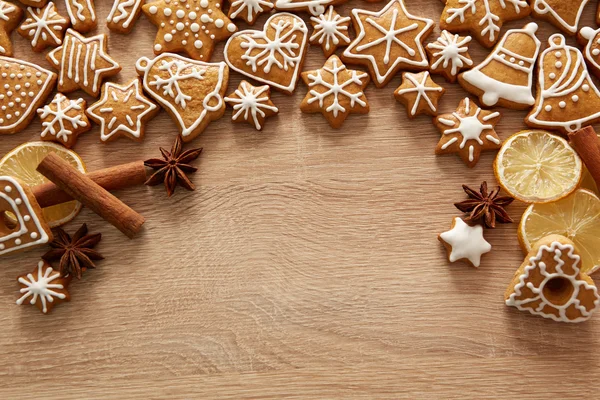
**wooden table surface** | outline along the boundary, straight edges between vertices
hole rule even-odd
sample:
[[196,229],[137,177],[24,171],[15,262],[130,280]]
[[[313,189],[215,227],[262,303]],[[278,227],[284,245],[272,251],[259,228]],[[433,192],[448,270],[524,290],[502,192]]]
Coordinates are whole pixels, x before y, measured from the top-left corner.
[[[264,132],[231,122],[231,109],[192,143],[205,149],[193,179],[199,188],[194,192],[179,191],[169,200],[161,187],[135,187],[116,194],[148,219],[143,233],[131,241],[87,209],[65,228],[72,233],[82,222],[104,236],[99,248],[106,258],[71,287],[72,302],[58,305],[51,315],[43,315],[35,307],[14,305],[19,293],[15,277],[34,268],[44,248],[0,260],[0,398],[94,399],[98,398],[267,399],[350,398],[464,399],[541,398],[543,392],[557,399],[598,398],[600,357],[600,314],[582,325],[559,324],[504,306],[503,293],[524,256],[519,247],[514,223],[485,232],[493,247],[479,269],[449,263],[437,237],[459,213],[452,204],[465,198],[460,184],[479,185],[483,179],[493,183],[493,152],[484,155],[475,169],[468,169],[457,156],[437,157],[432,153],[440,135],[427,116],[409,122],[403,107],[392,99],[393,90],[401,83],[398,75],[386,88],[365,90],[372,109],[368,116],[351,116],[340,131],[331,130],[321,115],[304,115],[298,108],[307,88],[301,83],[292,97],[277,93],[272,96],[281,113],[268,121]],[[98,128],[82,136],[76,148],[91,170],[157,155],[158,146],[171,146],[177,128],[164,111],[148,127],[145,142],[138,144],[123,139],[110,144],[100,144]],[[117,82],[135,77],[134,63],[139,56],[151,56],[155,29],[143,16],[131,35],[110,34],[110,54],[124,67]],[[36,119],[25,132],[1,138],[0,154],[39,137],[40,122]],[[523,128],[525,112],[504,111],[497,131],[503,139]],[[407,1],[410,12],[438,20],[443,7],[439,0]],[[443,112],[453,111],[466,92],[437,77],[433,78],[448,89],[440,104]],[[32,53],[26,40],[13,33],[17,57],[47,63]],[[310,47],[304,70],[319,68],[325,60],[319,47]],[[354,0],[340,8],[345,16],[353,6],[379,10],[383,5]],[[475,42],[470,53],[478,63],[488,52]],[[111,2],[98,0],[97,9],[103,22]],[[542,43],[555,28],[539,21]],[[518,222],[525,206],[517,203],[508,210]],[[585,23],[591,24],[595,1],[586,8]],[[242,77],[232,72],[228,94]],[[223,42],[217,47],[213,60],[222,60]],[[523,26],[528,19],[507,24],[507,28]],[[260,17],[259,28],[268,16]]]

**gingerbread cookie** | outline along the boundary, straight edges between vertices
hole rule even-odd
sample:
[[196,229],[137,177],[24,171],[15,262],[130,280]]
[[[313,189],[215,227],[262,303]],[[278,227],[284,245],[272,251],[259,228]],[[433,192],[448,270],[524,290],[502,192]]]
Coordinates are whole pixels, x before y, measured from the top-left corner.
[[465,90],[477,96],[484,105],[490,107],[497,105],[514,109],[528,109],[536,102],[533,93],[534,66],[538,56],[541,43],[535,35],[539,25],[530,22],[522,29],[513,29],[508,31],[492,52],[482,63],[470,70],[459,75],[459,82]]
[[310,19],[312,25],[314,30],[310,37],[309,42],[314,45],[320,45],[326,58],[335,53],[336,49],[341,45],[348,45],[351,41],[348,32],[351,20],[350,17],[343,17],[334,10],[333,6],[329,6],[326,12]]
[[276,0],[275,6],[277,10],[290,11],[305,11],[315,16],[325,13],[325,7],[329,5],[336,5],[344,3],[349,0]]
[[302,112],[309,113],[321,112],[332,128],[340,128],[343,123],[350,113],[367,114],[370,108],[363,91],[369,83],[369,75],[361,71],[349,70],[336,55],[332,55],[320,70],[302,72],[302,77],[309,90],[300,107]]
[[135,24],[141,13],[144,0],[115,0],[107,18],[107,25],[109,29],[121,33],[127,33],[131,32]]
[[556,321],[574,323],[585,321],[600,307],[600,297],[594,281],[587,275],[581,272],[581,259],[573,242],[567,238],[559,235],[551,235],[542,239],[535,244],[516,273],[505,294],[505,301],[508,306],[513,306],[522,311],[528,311],[532,314],[541,316]]
[[583,53],[588,65],[593,73],[600,78],[600,28],[595,30],[589,27],[583,27],[579,33],[578,38],[580,42],[584,47]]
[[480,225],[471,226],[465,223],[461,218],[457,217],[453,219],[450,230],[442,233],[438,236],[438,240],[444,245],[448,254],[448,258],[451,263],[458,261],[464,261],[469,265],[476,268],[480,266],[481,259],[482,255],[491,251],[492,247],[484,238],[483,233],[483,227]]
[[296,86],[298,77],[302,69],[307,48],[307,27],[302,19],[292,14],[286,13],[276,13],[267,20],[262,31],[256,30],[246,30],[235,33],[225,45],[224,54],[225,61],[235,71],[289,94],[293,92]]
[[453,32],[468,32],[480,42],[484,47],[492,47],[500,37],[499,33],[503,24],[509,21],[523,18],[529,15],[531,11],[529,4],[526,0],[447,0],[440,21],[440,28]]
[[21,131],[26,128],[35,116],[36,109],[43,105],[54,88],[57,77],[54,73],[29,62],[0,56],[0,99],[0,134],[13,134]]
[[13,52],[12,43],[10,39],[10,34],[19,24],[23,16],[23,11],[17,6],[11,3],[0,0],[0,56],[12,56]]
[[273,103],[270,98],[270,89],[268,85],[256,87],[243,80],[235,91],[227,97],[225,97],[225,101],[233,107],[232,121],[237,122],[245,122],[255,127],[256,130],[261,130],[264,124],[266,118],[277,114],[279,110]]
[[225,110],[224,95],[226,91],[229,75],[229,69],[225,63],[207,63],[190,59],[176,54],[166,53],[151,60],[142,56],[135,65],[138,72],[142,77],[144,90],[166,110],[176,122],[185,142],[191,141],[203,131],[208,125],[212,121],[222,117]]
[[95,98],[99,95],[103,79],[118,74],[122,68],[107,54],[106,34],[102,34],[87,38],[70,28],[66,34],[63,45],[49,53],[46,58],[59,72],[58,90],[64,93],[69,93],[81,89]]
[[[8,176],[0,176],[0,214],[4,217],[0,219],[0,255],[21,251],[29,248],[46,244],[52,240],[52,234],[50,228],[43,219],[39,217],[42,213],[40,206],[39,206],[31,189],[16,179]],[[14,223],[7,224],[6,212],[11,212],[14,216]]]
[[577,32],[578,25],[585,7],[589,0],[532,0],[532,10],[534,17],[548,21],[566,33],[573,35]]
[[468,52],[469,50],[468,45],[472,39],[470,36],[463,37],[444,30],[436,41],[428,44],[426,50],[429,56],[431,65],[429,70],[433,73],[442,75],[447,80],[452,83],[456,81],[458,73],[465,68],[469,68],[474,64]]
[[45,6],[48,2],[48,0],[20,0],[21,3],[27,6],[29,6],[37,8],[41,8]]
[[233,19],[239,18],[245,21],[250,25],[253,25],[260,14],[271,11],[274,7],[274,3],[269,0],[232,0],[229,9],[228,16]]
[[182,52],[194,59],[206,61],[210,60],[216,42],[224,40],[231,36],[238,29],[221,10],[220,0],[159,0],[145,4],[142,8],[144,13],[152,23],[158,27],[158,32],[155,40],[154,53],[158,55],[167,52]]
[[70,301],[70,297],[68,289],[71,279],[71,277],[61,278],[60,273],[52,268],[51,265],[44,261],[40,261],[35,269],[30,273],[19,276],[17,280],[21,288],[20,290],[21,296],[15,303],[20,306],[26,302],[37,307],[42,313],[46,314],[51,311],[54,306],[65,301]]
[[86,33],[96,28],[98,24],[94,4],[94,0],[65,0],[67,10],[73,29],[82,33]]
[[536,101],[534,108],[526,118],[525,123],[532,127],[555,130],[559,130],[564,133],[573,132],[584,126],[600,121],[600,92],[589,75],[582,53],[575,47],[567,45],[565,37],[560,34],[554,34],[549,39],[549,47],[543,51],[540,57]]
[[357,36],[344,52],[342,57],[345,62],[367,66],[374,82],[377,87],[384,87],[399,70],[423,70],[428,69],[429,65],[423,46],[423,42],[432,31],[435,24],[431,19],[416,17],[408,13],[403,0],[391,0],[382,10],[375,12],[358,9],[352,9],[353,23]]
[[40,52],[44,50],[48,47],[56,47],[62,44],[62,40],[66,30],[70,24],[68,20],[60,15],[57,11],[54,3],[50,2],[43,8],[36,8],[28,7],[25,21],[19,26],[18,33],[23,37],[31,42],[33,51]]
[[437,117],[434,121],[435,126],[440,130],[442,136],[434,152],[438,155],[454,153],[458,153],[462,160],[471,168],[475,166],[479,159],[481,152],[491,150],[499,149],[501,146],[501,142],[494,128],[501,116],[499,112],[494,112],[481,109],[467,97],[460,104],[456,111],[451,114],[445,114]]
[[143,139],[146,123],[155,116],[159,111],[158,106],[152,102],[144,95],[140,85],[140,79],[136,78],[127,84],[121,85],[109,82],[103,85],[101,99],[97,102],[91,105],[86,111],[87,115],[95,122],[100,124],[100,128],[101,134],[100,138],[102,142],[106,142],[111,141],[121,136],[137,141],[141,141]]
[[415,74],[407,72],[403,73],[403,83],[395,90],[394,95],[395,99],[407,108],[407,113],[409,118],[413,118],[418,115],[425,114],[436,116],[437,112],[438,101],[445,92],[444,88],[436,84],[431,78],[428,71]]
[[63,145],[68,148],[72,148],[78,139],[79,135],[88,131],[91,129],[91,125],[85,114],[86,102],[84,99],[70,100],[61,93],[57,93],[51,103],[37,110],[39,116],[42,122],[43,129],[41,133],[42,140],[55,142]]

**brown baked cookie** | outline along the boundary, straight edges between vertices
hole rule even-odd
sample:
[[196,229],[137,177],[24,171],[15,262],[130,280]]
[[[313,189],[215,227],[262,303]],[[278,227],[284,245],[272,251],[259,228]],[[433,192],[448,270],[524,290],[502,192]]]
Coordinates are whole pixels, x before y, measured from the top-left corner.
[[578,39],[581,45],[584,46],[583,55],[591,70],[594,74],[600,78],[600,28],[596,29],[589,27],[583,27],[578,34]]
[[37,307],[42,313],[46,314],[50,312],[54,306],[66,301],[70,301],[70,295],[68,291],[68,287],[71,281],[71,277],[62,278],[59,271],[54,270],[46,261],[39,261],[37,267],[30,273],[22,275],[17,278],[20,288],[20,296],[16,302],[17,305],[28,303]]
[[436,40],[436,41],[428,44],[426,48],[430,61],[430,69],[431,73],[442,75],[446,80],[453,83],[456,82],[458,74],[461,70],[472,67],[473,62],[469,54],[469,50],[468,46],[472,39],[470,36],[461,36],[457,34],[453,34],[444,30]]
[[10,39],[10,34],[19,24],[23,16],[23,12],[21,8],[12,3],[0,0],[0,56],[13,56],[13,50],[12,43]]
[[404,71],[402,84],[398,87],[394,93],[395,99],[407,108],[407,115],[411,119],[420,114],[426,114],[436,116],[438,113],[437,109],[439,100],[445,92],[444,88],[438,85],[432,80],[428,71],[424,71],[416,74]]
[[532,12],[534,17],[548,21],[566,33],[572,35],[577,34],[578,25],[583,13],[585,7],[589,0],[532,0]]
[[26,13],[26,19],[19,27],[18,32],[21,36],[30,41],[34,52],[40,52],[44,50],[48,47],[56,47],[61,45],[66,30],[70,24],[69,21],[58,13],[53,2],[49,2],[44,8],[36,8],[28,7]]
[[50,0],[19,0],[23,5],[39,8],[44,7],[48,2]]
[[325,7],[329,5],[336,5],[343,4],[349,0],[276,0],[275,8],[280,11],[305,11],[315,16],[325,13]]
[[41,133],[41,139],[45,141],[52,141],[63,145],[68,148],[72,148],[78,140],[79,135],[88,131],[91,129],[91,124],[86,115],[85,116],[86,101],[83,99],[70,100],[61,93],[57,93],[53,100],[44,107],[37,110],[43,129]]
[[65,0],[67,10],[73,29],[82,33],[86,33],[96,28],[98,24],[94,3],[94,0]]
[[107,18],[107,24],[108,28],[116,32],[123,33],[125,34],[131,32],[135,24],[141,13],[144,0],[115,0]]
[[273,1],[269,0],[231,0],[228,15],[232,19],[241,19],[245,21],[250,25],[252,25],[256,22],[256,18],[261,14],[271,11],[274,7]]
[[257,130],[261,130],[264,125],[266,118],[277,114],[279,110],[273,103],[270,98],[270,87],[267,85],[255,87],[243,79],[235,91],[225,98],[226,103],[230,105],[233,109],[232,121],[237,122],[245,122],[253,126]]
[[323,14],[309,18],[313,28],[313,32],[308,41],[313,45],[320,45],[325,56],[328,57],[335,53],[338,47],[348,45],[351,41],[349,35],[350,17],[343,17],[335,11],[334,6],[330,6]]

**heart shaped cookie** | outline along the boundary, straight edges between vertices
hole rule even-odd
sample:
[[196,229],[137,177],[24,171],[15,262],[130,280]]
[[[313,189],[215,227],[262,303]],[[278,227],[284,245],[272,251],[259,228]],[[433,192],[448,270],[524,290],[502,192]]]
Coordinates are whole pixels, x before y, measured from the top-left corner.
[[308,29],[302,19],[290,13],[277,13],[268,19],[262,31],[258,30],[246,30],[238,32],[231,36],[226,45],[224,52],[226,62],[233,70],[256,80],[270,85],[277,89],[289,94],[293,92],[296,86],[302,67],[307,48]]

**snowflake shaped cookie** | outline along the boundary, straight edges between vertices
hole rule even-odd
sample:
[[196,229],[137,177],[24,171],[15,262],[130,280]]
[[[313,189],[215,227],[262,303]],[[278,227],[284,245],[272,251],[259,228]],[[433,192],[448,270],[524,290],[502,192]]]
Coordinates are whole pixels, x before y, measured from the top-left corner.
[[427,69],[429,65],[422,43],[433,30],[434,24],[432,20],[424,18],[416,17],[408,13],[403,0],[391,0],[380,12],[374,12],[353,8],[352,15],[354,26],[357,36],[343,53],[344,62],[364,65],[368,67],[376,87],[384,87],[398,71],[403,69],[422,70]]
[[105,83],[102,89],[102,95],[100,100],[89,107],[86,112],[91,119],[100,125],[100,138],[102,142],[106,142],[114,140],[121,136],[126,137],[135,141],[142,141],[145,129],[145,124],[157,114],[159,110],[157,105],[150,101],[143,93],[140,83],[140,79],[136,78],[127,84],[123,85],[119,85],[111,82]]
[[439,116],[435,119],[434,123],[443,135],[436,148],[435,152],[437,155],[457,153],[470,168],[474,167],[478,161],[481,152],[484,151],[498,149],[501,147],[501,142],[494,128],[500,117],[500,113],[480,109],[473,101],[466,97],[460,104],[456,111],[451,114],[446,114]]
[[595,283],[589,276],[581,272],[581,259],[576,250],[572,241],[563,236],[552,235],[538,241],[533,247],[516,273],[505,294],[505,301],[508,306],[513,306],[522,311],[528,311],[532,314],[537,315],[557,321],[573,323],[582,322],[590,318],[600,305],[600,297]]
[[13,47],[10,38],[10,34],[19,24],[23,16],[23,12],[21,8],[11,3],[0,0],[0,56],[13,56]]
[[109,29],[122,33],[129,33],[133,28],[142,11],[142,7],[145,2],[144,0],[115,0],[107,18],[107,25]]
[[444,88],[438,85],[432,80],[428,71],[415,74],[407,72],[403,73],[403,83],[398,87],[394,93],[396,100],[406,106],[408,117],[413,118],[420,114],[437,115],[437,109],[438,101],[445,92]]
[[275,4],[276,10],[293,11],[305,11],[315,16],[319,15],[324,13],[326,6],[330,5],[336,5],[344,3],[349,0],[277,0]]
[[270,99],[270,89],[268,85],[256,87],[243,80],[235,91],[227,97],[225,97],[225,101],[233,107],[232,121],[237,122],[246,122],[255,127],[256,130],[261,130],[264,124],[266,118],[277,114],[279,110]]
[[61,144],[68,148],[72,148],[75,144],[79,135],[90,130],[91,125],[85,113],[86,102],[84,99],[70,100],[61,93],[57,93],[53,100],[47,105],[37,110],[43,129],[41,133],[42,140],[56,142]]
[[167,52],[183,52],[190,57],[198,60],[209,61],[213,52],[215,43],[226,39],[238,29],[227,16],[222,12],[220,0],[159,0],[145,4],[142,8],[144,13],[152,23],[158,27],[158,32],[155,40],[154,53],[158,55]]
[[226,62],[233,70],[263,83],[269,84],[274,88],[290,94],[294,91],[304,61],[307,45],[307,27],[302,19],[292,14],[286,13],[276,13],[267,20],[262,31],[254,30],[246,30],[235,33],[228,41],[224,49]]
[[433,73],[440,74],[447,80],[452,83],[456,81],[458,73],[462,70],[472,66],[473,62],[468,52],[469,50],[468,46],[472,39],[470,36],[460,36],[444,30],[436,40],[436,41],[428,44],[426,50],[429,56],[431,65],[429,70]]
[[572,35],[576,34],[585,7],[589,0],[532,0],[532,13],[537,18],[545,20],[551,23],[566,33]]
[[314,29],[312,34],[309,39],[309,42],[314,45],[320,45],[326,57],[331,56],[340,45],[348,45],[351,41],[348,32],[351,20],[350,17],[343,17],[335,11],[333,6],[329,6],[326,12],[310,19],[312,25]]
[[256,21],[256,19],[260,14],[271,11],[274,7],[274,3],[269,0],[232,0],[230,6],[228,16],[233,19],[239,18],[245,21],[250,25],[253,25]]
[[61,279],[59,271],[54,270],[46,261],[40,261],[35,269],[30,273],[18,277],[17,280],[21,288],[20,290],[21,296],[15,303],[20,306],[26,302],[37,307],[42,313],[46,314],[51,311],[54,306],[64,301],[70,301],[70,296],[68,291],[68,287],[71,279],[69,277]]
[[84,33],[88,32],[96,28],[98,24],[97,19],[94,2],[94,0],[65,0],[67,10],[73,29],[79,32]]
[[531,11],[529,4],[526,0],[447,0],[445,6],[440,23],[440,28],[453,32],[470,32],[480,43],[486,47],[492,47],[501,35],[499,33],[504,22],[523,18],[529,15]]
[[340,128],[343,123],[350,113],[365,114],[369,112],[369,105],[363,91],[369,82],[369,75],[361,71],[349,70],[336,55],[332,55],[320,70],[303,72],[302,77],[309,90],[300,107],[304,113],[321,113],[333,128]]
[[20,26],[18,30],[19,34],[30,41],[34,52],[40,52],[49,47],[56,47],[62,44],[62,40],[66,30],[70,24],[68,20],[60,15],[57,11],[54,3],[50,2],[43,8],[36,8],[28,7],[25,20]]
[[471,226],[465,223],[461,218],[457,217],[453,219],[451,230],[441,233],[438,237],[448,252],[448,258],[450,262],[463,261],[476,268],[480,266],[481,259],[482,255],[491,251],[492,247],[484,238],[483,233],[483,227],[480,225]]

